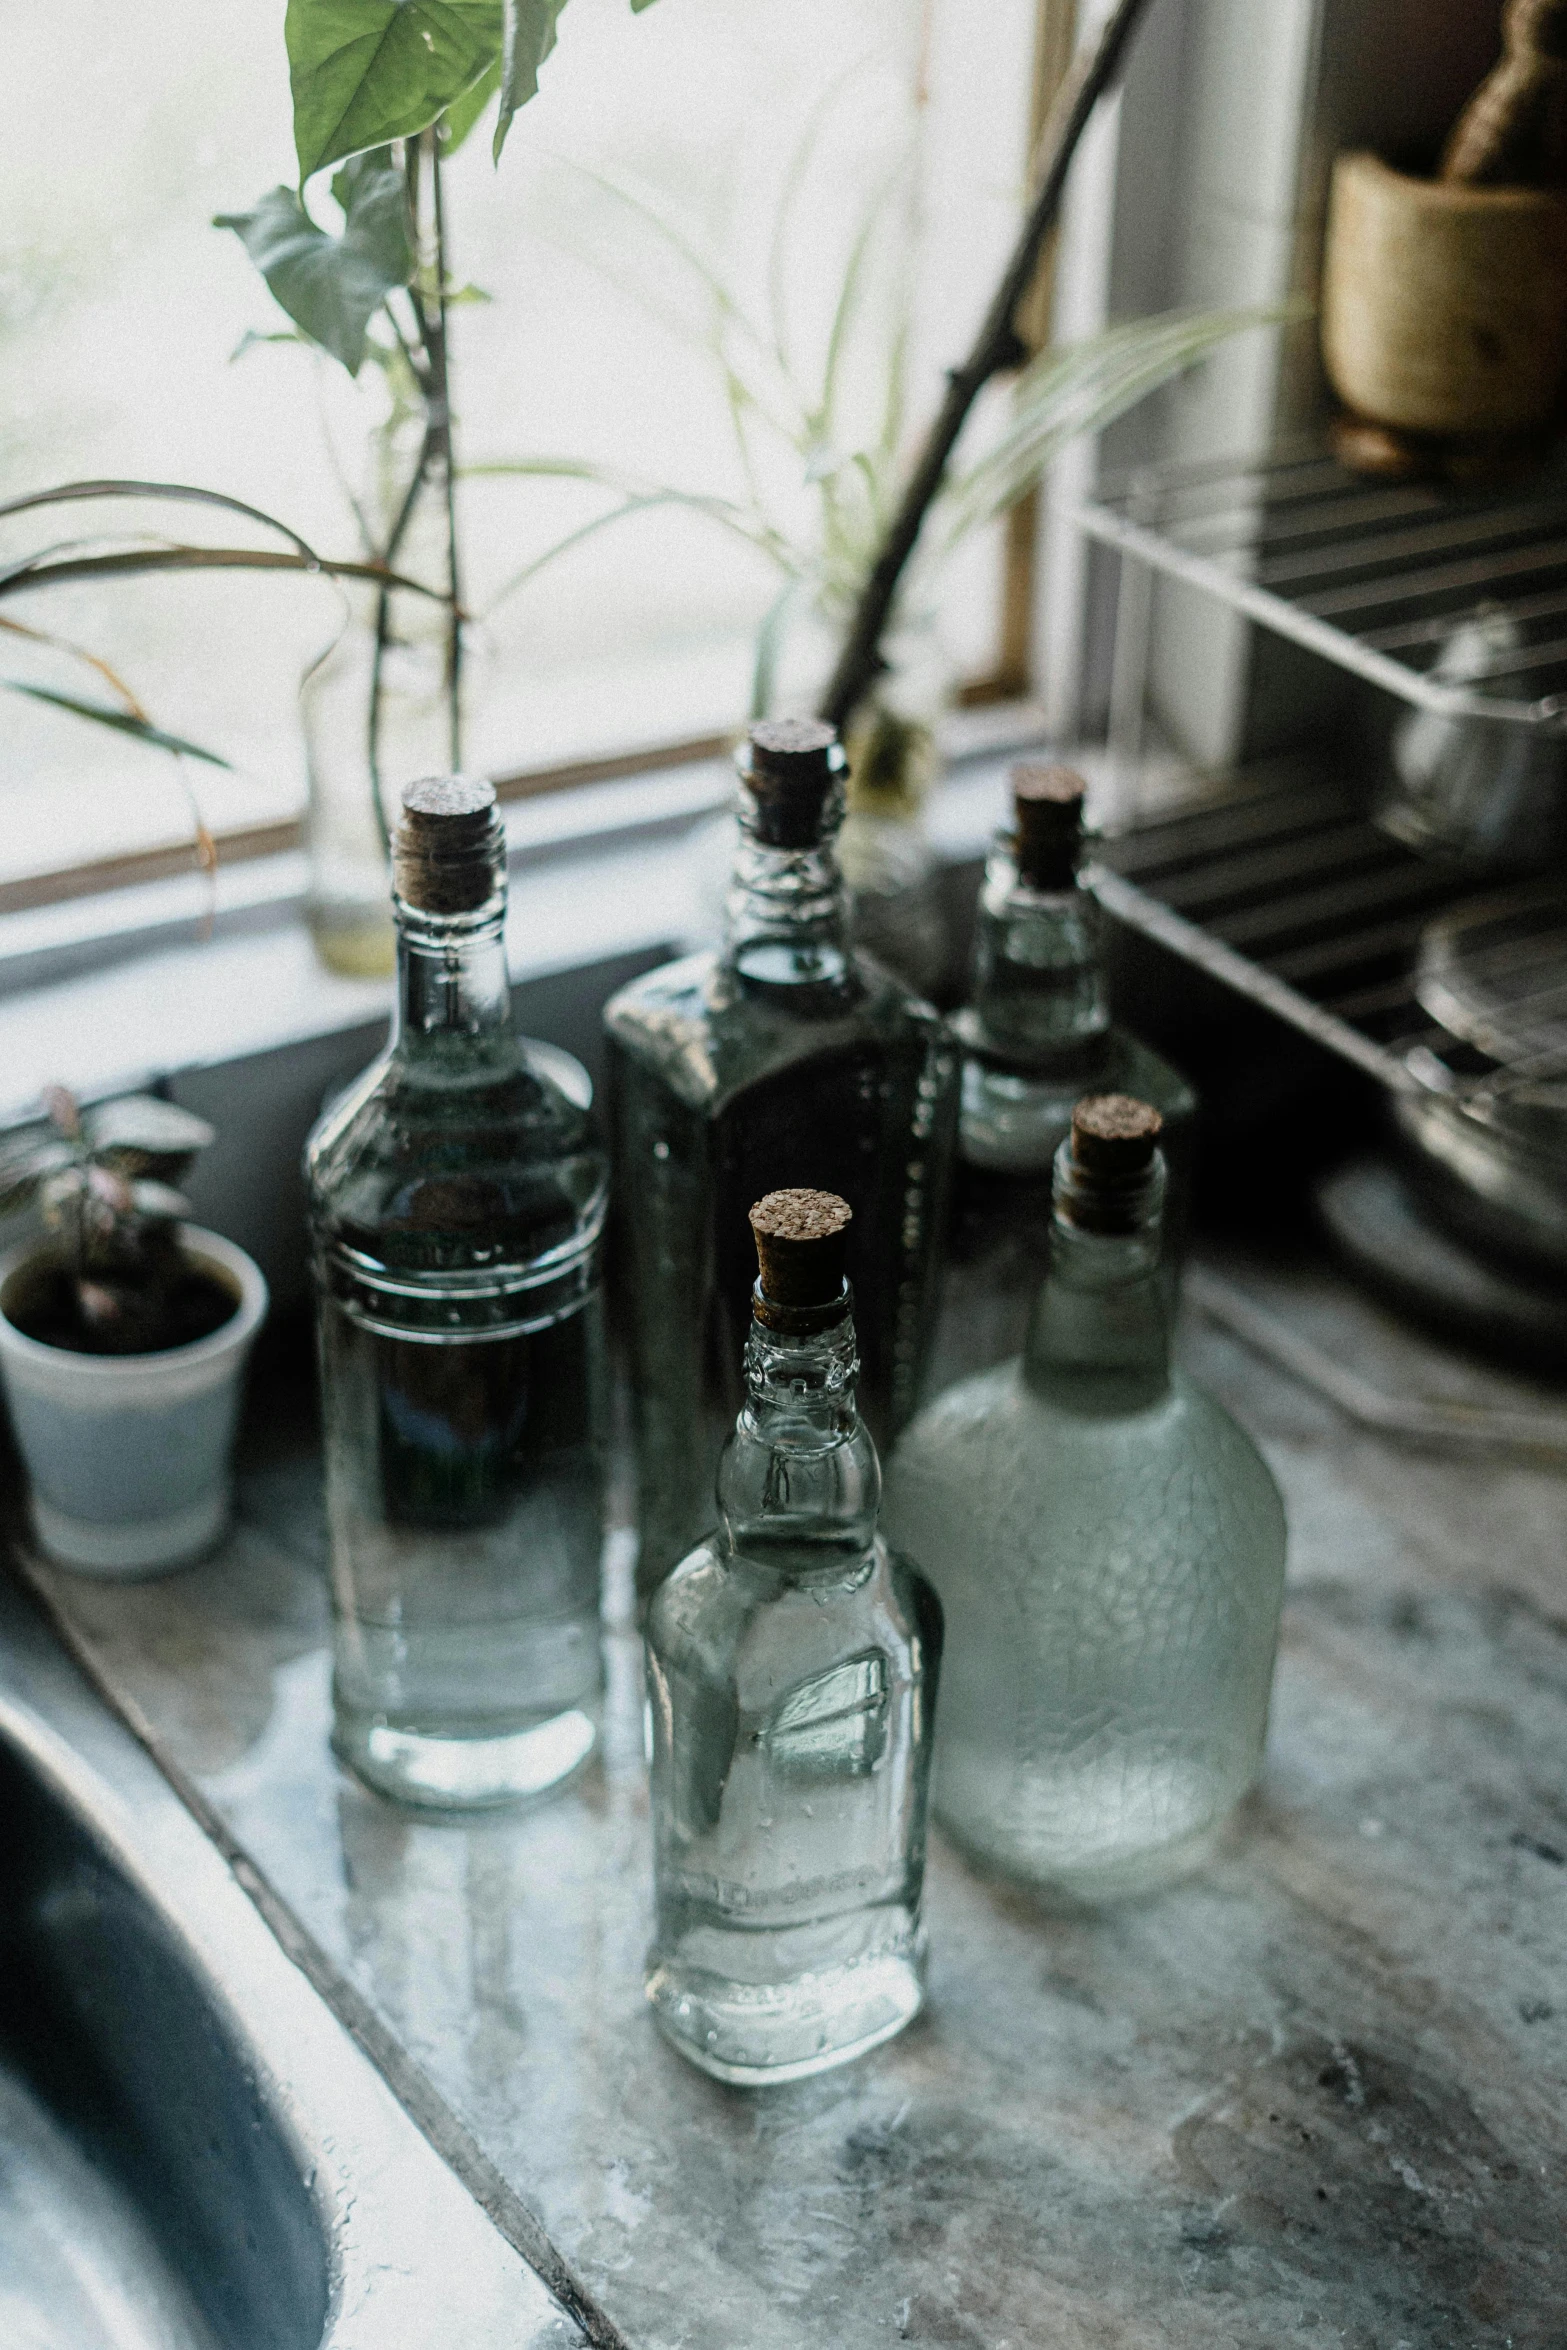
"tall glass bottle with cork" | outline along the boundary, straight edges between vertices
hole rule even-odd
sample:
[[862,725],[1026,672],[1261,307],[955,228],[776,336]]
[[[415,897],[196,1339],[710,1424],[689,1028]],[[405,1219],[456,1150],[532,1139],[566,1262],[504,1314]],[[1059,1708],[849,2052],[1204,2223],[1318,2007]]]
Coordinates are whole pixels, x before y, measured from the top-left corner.
[[833,842],[843,811],[843,756],[830,727],[789,719],[754,726],[740,760],[743,814],[724,945],[665,966],[618,993],[606,1010],[615,1098],[615,1140],[638,1453],[641,1549],[637,1582],[644,1599],[706,1527],[717,1455],[742,1400],[737,1376],[750,1319],[751,1268],[743,1241],[749,1205],[772,1184],[830,1189],[853,1206],[847,1261],[856,1299],[866,1418],[878,1442],[890,1439],[915,1406],[936,1303],[938,1253],[956,1108],[957,1056],[943,1023],[927,1004],[852,946]]
[[366,1782],[405,1801],[437,1807],[483,1806],[541,1793],[575,1770],[596,1742],[601,1671],[598,1612],[603,1516],[603,1380],[600,1259],[608,1164],[587,1117],[514,1030],[504,947],[505,848],[490,785],[453,777],[409,786],[393,850],[399,991],[388,1050],[323,1118],[307,1146],[307,1168],[320,1344],[335,1633],[335,1746]]
[[927,1394],[1017,1354],[1047,1258],[1052,1169],[1078,1099],[1088,1092],[1125,1092],[1160,1110],[1170,1185],[1164,1221],[1171,1259],[1179,1254],[1188,1202],[1195,1095],[1181,1074],[1112,1020],[1097,903],[1079,883],[1085,785],[1081,775],[1060,766],[1024,763],[1012,769],[1013,830],[999,837],[987,867],[978,910],[972,1003],[952,1020],[963,1047],[960,1119],[949,1251],[941,1318],[926,1379]]
[[745,1400],[717,1470],[718,1527],[664,1581],[649,1610],[647,1641],[657,1919],[646,1989],[657,2023],[683,2055],[720,2079],[751,2084],[792,2080],[849,2060],[901,2030],[923,2003],[925,1945],[921,1913],[931,1732],[941,1649],[940,1609],[928,1584],[878,1534],[879,1462],[856,1408],[856,1332],[844,1270],[851,1217],[842,1199],[789,1189],[763,1198],[749,1215],[760,1264],[745,1355]]
[[1120,1095],[1083,1100],[1057,1159],[1051,1273],[1036,1298],[1022,1358],[949,1387],[910,1424],[888,1467],[886,1522],[893,1540],[915,1540],[943,1604],[948,1630],[935,1794],[938,1818],[982,1860],[1070,1900],[1141,1891],[1200,1862],[1261,1766],[1283,1584],[1286,1527],[1278,1490],[1256,1447],[1225,1411],[1170,1361],[1168,1285],[1161,1264],[1160,1215],[1165,1182],[1156,1110]]

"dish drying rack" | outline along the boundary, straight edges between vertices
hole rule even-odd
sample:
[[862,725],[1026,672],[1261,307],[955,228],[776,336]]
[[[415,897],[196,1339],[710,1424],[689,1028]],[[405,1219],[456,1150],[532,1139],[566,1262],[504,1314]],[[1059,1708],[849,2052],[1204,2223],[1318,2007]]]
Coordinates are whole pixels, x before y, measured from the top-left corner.
[[[1567,882],[1491,880],[1460,863],[1415,853],[1372,822],[1357,784],[1279,760],[1222,797],[1104,840],[1094,884],[1111,913],[1371,1075],[1397,1097],[1447,1097],[1456,1113],[1486,1120],[1511,1087],[1567,1073]],[[1085,532],[1123,557],[1112,704],[1111,754],[1137,749],[1152,581],[1176,579],[1418,710],[1567,741],[1567,474],[1556,468],[1515,487],[1477,491],[1356,479],[1316,445],[1252,461],[1143,467],[1106,486],[1077,513]],[[1417,991],[1421,941],[1433,919],[1474,904],[1495,915],[1494,970],[1524,1028],[1520,1037],[1456,1035],[1433,1016]],[[1452,636],[1478,611],[1507,617],[1496,648],[1462,683],[1434,673]],[[1538,972],[1538,1001],[1517,979]]]

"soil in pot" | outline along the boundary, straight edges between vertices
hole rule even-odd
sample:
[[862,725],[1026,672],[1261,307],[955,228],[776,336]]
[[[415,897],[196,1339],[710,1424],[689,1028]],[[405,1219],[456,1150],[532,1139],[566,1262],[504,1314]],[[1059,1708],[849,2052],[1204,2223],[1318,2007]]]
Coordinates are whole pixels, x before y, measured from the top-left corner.
[[13,1282],[5,1306],[6,1318],[25,1336],[37,1342],[80,1354],[121,1356],[169,1351],[208,1337],[232,1319],[241,1303],[233,1288],[219,1276],[187,1261],[152,1292],[106,1277],[100,1285],[112,1295],[119,1310],[100,1330],[86,1325],[77,1307],[73,1274],[64,1266],[46,1263],[29,1267],[21,1280]]

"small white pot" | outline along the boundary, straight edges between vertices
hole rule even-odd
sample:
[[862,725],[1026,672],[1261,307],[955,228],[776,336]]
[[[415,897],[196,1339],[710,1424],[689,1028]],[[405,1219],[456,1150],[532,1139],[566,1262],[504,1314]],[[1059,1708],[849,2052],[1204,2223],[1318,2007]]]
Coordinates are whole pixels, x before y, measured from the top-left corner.
[[194,1262],[237,1298],[233,1317],[210,1336],[168,1351],[122,1356],[85,1355],[32,1340],[13,1325],[5,1309],[38,1249],[33,1242],[0,1257],[0,1371],[14,1433],[29,1473],[31,1525],[42,1550],[59,1565],[98,1577],[132,1577],[164,1572],[191,1562],[212,1547],[226,1527],[231,1501],[230,1459],[246,1358],[267,1309],[267,1286],[258,1268],[242,1250],[209,1230],[185,1225],[180,1238]]

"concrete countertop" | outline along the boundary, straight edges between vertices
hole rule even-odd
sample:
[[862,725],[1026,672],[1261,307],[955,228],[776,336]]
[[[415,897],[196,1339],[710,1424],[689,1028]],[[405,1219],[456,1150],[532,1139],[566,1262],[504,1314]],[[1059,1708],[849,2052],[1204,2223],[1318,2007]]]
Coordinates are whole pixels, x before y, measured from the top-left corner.
[[[969,1869],[937,1835],[930,1864],[931,2006],[906,2036],[841,2074],[767,2093],[728,2091],[691,2070],[656,2038],[640,1996],[651,1899],[637,1643],[628,1623],[629,1543],[611,1538],[611,1702],[603,1760],[566,1796],[536,1811],[446,1824],[404,1815],[354,1784],[329,1757],[323,1518],[306,1373],[274,1375],[251,1414],[237,1528],[218,1558],[160,1583],[117,1587],[31,1570],[62,1630],[195,1806],[434,2140],[575,2311],[592,2341],[647,2350],[866,2350],[902,2342],[980,2350],[1246,2350],[1332,2344],[1356,2350],[1558,2350],[1567,2339],[1567,1488],[1559,1463],[1375,1438],[1214,1326],[1191,1316],[1185,1357],[1263,1444],[1290,1508],[1290,1580],[1266,1778],[1219,1861],[1180,1889],[1103,1915],[1056,1920]],[[1521,1387],[1439,1355],[1309,1263],[1284,1275],[1226,1263],[1333,1355],[1415,1391],[1519,1406]]]

